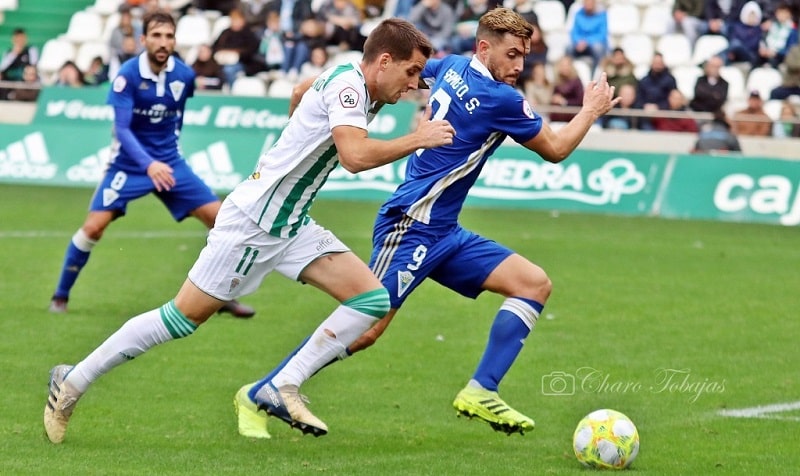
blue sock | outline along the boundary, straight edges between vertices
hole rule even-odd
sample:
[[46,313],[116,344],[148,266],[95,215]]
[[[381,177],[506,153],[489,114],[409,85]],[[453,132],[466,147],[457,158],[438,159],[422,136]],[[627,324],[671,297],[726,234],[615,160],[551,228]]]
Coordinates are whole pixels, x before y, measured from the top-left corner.
[[91,252],[79,250],[71,240],[67,248],[61,274],[58,285],[54,293],[54,297],[64,298],[68,298],[70,291],[78,277],[81,270],[87,262]]
[[[524,339],[528,336],[543,308],[542,304],[533,300],[515,297],[508,298],[496,316],[491,329],[487,345],[482,358],[472,378],[486,389],[492,391],[497,391],[499,383],[508,371],[524,345]],[[509,306],[515,301],[522,306]]]

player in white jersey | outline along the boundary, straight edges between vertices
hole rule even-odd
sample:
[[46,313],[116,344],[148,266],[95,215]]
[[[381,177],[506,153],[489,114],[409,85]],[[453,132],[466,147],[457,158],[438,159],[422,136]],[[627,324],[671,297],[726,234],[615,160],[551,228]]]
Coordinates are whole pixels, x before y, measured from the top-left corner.
[[[308,214],[312,201],[330,171],[339,163],[352,173],[389,163],[417,150],[452,143],[454,131],[447,121],[430,120],[431,110],[427,109],[414,133],[387,141],[368,138],[367,125],[376,104],[394,104],[407,90],[417,88],[421,71],[432,50],[429,40],[405,20],[387,19],[380,23],[366,41],[361,64],[345,64],[325,72],[300,101],[276,144],[263,156],[251,177],[236,187],[223,203],[205,246],[175,298],[158,308],[133,317],[76,366],[58,365],[51,370],[49,397],[44,412],[44,426],[51,442],[61,443],[76,403],[93,381],[113,368],[136,357],[156,345],[192,334],[230,299],[255,291],[267,274],[276,271],[295,280],[318,287],[341,303],[335,312],[332,338],[350,342],[371,326],[390,309],[387,292],[365,264],[332,233],[314,222]],[[297,391],[279,394],[284,409],[289,404],[294,414],[303,414],[304,404]],[[324,431],[323,425],[310,415],[308,423]]]
[[[414,152],[408,159],[404,181],[380,209],[374,228],[371,267],[390,293],[391,309],[387,316],[345,349],[322,345],[327,328],[325,322],[273,371],[261,380],[245,387],[248,396],[271,413],[271,397],[286,387],[295,389],[325,365],[373,344],[414,289],[427,278],[472,299],[486,289],[506,297],[496,314],[484,355],[474,374],[452,403],[459,413],[487,421],[495,430],[519,434],[534,429],[534,420],[511,408],[498,396],[498,385],[516,358],[551,292],[551,282],[543,269],[504,246],[461,227],[457,219],[470,188],[474,184],[489,156],[508,137],[550,162],[561,162],[574,150],[594,122],[617,103],[604,75],[587,87],[581,112],[556,133],[535,113],[520,92],[514,88],[530,46],[531,26],[515,11],[499,7],[481,16],[476,37],[476,54],[470,59],[456,54],[429,61],[420,77],[432,88],[429,101],[435,110],[434,117],[446,118],[458,132],[453,144]],[[258,422],[251,418],[248,428],[260,427],[266,432],[266,415]]]

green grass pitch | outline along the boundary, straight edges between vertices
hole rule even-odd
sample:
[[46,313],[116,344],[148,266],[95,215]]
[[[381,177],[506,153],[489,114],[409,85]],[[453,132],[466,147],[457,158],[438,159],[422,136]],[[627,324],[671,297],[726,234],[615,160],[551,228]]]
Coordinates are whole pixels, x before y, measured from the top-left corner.
[[[242,299],[259,311],[251,321],[215,316],[192,337],[158,347],[100,379],[79,403],[63,445],[51,445],[43,434],[42,418],[48,370],[55,364],[77,362],[134,314],[159,306],[174,295],[204,242],[204,229],[194,219],[177,225],[154,198],[133,204],[127,217],[111,225],[73,291],[68,315],[50,315],[46,310],[67,242],[84,218],[91,190],[0,186],[1,319],[0,474],[210,474],[451,475],[588,474],[572,456],[571,437],[578,420],[591,410],[610,407],[630,415],[641,435],[641,450],[631,474],[796,474],[800,459],[796,444],[800,428],[800,380],[797,369],[800,292],[798,229],[758,225],[525,211],[466,209],[462,224],[509,246],[548,270],[555,289],[542,317],[500,390],[507,402],[537,420],[537,430],[523,436],[494,433],[487,424],[456,417],[450,402],[477,366],[500,296],[484,295],[473,302],[428,282],[411,297],[381,341],[371,349],[323,371],[303,387],[313,411],[331,427],[329,435],[315,439],[270,419],[271,440],[253,441],[237,435],[231,399],[239,386],[264,375],[326,316],[336,303],[320,291],[272,275],[257,293]],[[322,200],[317,201],[311,214],[367,259],[375,204]],[[720,415],[721,410],[740,410],[751,419]]]

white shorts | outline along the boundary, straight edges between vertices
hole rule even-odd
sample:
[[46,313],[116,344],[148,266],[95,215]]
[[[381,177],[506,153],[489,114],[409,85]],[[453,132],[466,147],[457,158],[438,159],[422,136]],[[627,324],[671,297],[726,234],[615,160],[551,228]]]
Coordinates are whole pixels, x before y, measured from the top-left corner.
[[291,279],[298,280],[302,271],[316,259],[327,254],[351,251],[335,235],[312,220],[299,228],[297,235],[291,238],[280,238],[268,234],[231,202],[227,199],[222,205],[213,228],[209,233],[206,244],[188,274],[188,278],[202,291],[220,300],[228,301],[254,292],[268,274],[274,270]]

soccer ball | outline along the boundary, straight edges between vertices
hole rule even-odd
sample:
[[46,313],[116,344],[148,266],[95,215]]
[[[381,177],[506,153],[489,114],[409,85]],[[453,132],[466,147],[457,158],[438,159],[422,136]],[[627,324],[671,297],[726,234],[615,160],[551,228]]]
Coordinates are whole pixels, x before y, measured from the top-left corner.
[[609,409],[600,409],[592,412],[580,421],[573,435],[573,449],[578,460],[585,466],[604,469],[622,469],[628,467],[637,456],[639,448],[639,436],[636,428],[632,421],[625,415],[617,411]]

